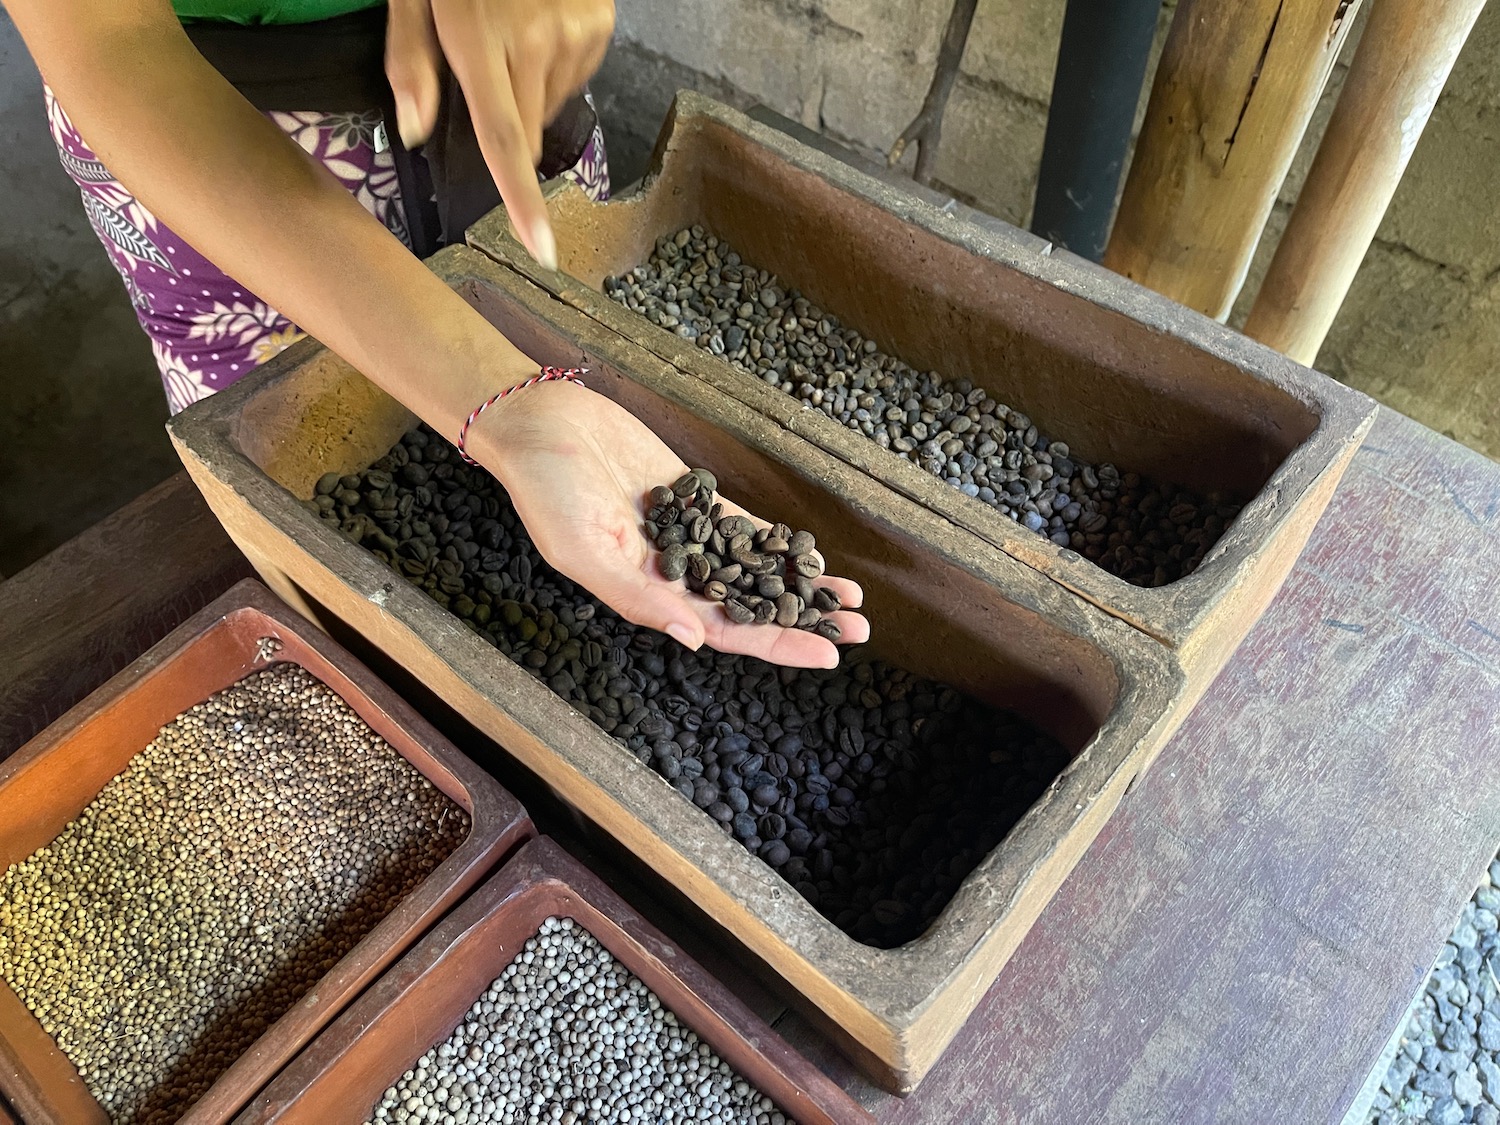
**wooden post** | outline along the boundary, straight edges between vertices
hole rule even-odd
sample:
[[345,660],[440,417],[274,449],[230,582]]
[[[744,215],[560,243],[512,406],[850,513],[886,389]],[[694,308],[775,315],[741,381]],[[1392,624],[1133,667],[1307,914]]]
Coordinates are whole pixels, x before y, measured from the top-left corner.
[[1234,301],[1285,175],[1361,0],[1180,0],[1170,30],[1104,262],[1107,267],[1206,314],[1223,320]]
[[1246,333],[1304,363],[1312,364],[1381,221],[1461,48],[1484,4],[1484,0],[1376,0],[1338,103],[1246,325]]

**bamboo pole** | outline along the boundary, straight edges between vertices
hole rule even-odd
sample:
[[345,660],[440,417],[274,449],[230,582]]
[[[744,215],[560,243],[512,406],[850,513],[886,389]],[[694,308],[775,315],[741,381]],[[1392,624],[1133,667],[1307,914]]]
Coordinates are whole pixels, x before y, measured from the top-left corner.
[[1180,0],[1155,78],[1147,112],[1104,261],[1105,266],[1217,319],[1227,317],[1289,166],[1361,0]]
[[1484,5],[1484,0],[1376,0],[1335,110],[1245,327],[1246,333],[1303,363],[1312,364],[1384,215],[1461,48]]

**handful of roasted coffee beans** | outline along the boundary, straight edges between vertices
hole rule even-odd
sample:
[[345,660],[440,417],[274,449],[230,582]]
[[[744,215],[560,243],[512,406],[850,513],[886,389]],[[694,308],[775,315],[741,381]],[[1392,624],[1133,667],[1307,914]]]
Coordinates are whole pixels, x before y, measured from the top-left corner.
[[778,523],[761,529],[746,515],[726,512],[724,504],[716,500],[717,479],[708,469],[692,469],[673,483],[655,487],[649,492],[645,532],[659,551],[660,572],[670,581],[685,579],[689,590],[722,604],[727,617],[739,624],[770,624],[813,631],[836,643],[842,634],[837,624],[823,617],[842,608],[834,590],[813,583],[824,572],[813,534]]

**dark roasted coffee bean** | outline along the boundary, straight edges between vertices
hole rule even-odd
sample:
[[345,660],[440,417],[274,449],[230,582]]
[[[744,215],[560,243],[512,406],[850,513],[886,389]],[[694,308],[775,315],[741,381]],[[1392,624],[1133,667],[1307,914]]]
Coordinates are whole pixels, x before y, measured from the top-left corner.
[[817,587],[813,594],[812,601],[812,606],[824,614],[835,612],[842,608],[840,599],[834,590],[826,587]]
[[[446,443],[419,430],[421,442],[403,442],[431,472],[429,484],[407,485],[395,452],[368,472],[330,483],[357,493],[357,503],[340,509],[330,494],[328,516],[403,571],[412,563],[424,588],[476,632],[535,675],[721,824],[855,939],[886,948],[910,941],[929,925],[973,867],[987,855],[1068,761],[1063,749],[1009,713],[992,711],[955,692],[879,663],[860,662],[826,673],[773,668],[743,657],[685,650],[665,636],[630,625],[542,563],[496,484],[480,471],[460,468]],[[1165,495],[1144,504],[1153,531],[1175,527],[1173,512],[1189,502]],[[787,574],[782,594],[801,598],[800,609],[819,612],[817,591]],[[702,488],[670,506],[690,520],[713,509]],[[1118,492],[1139,485],[1100,468],[1101,483]],[[727,614],[743,595],[725,583]],[[755,603],[774,615],[777,601],[756,596]],[[392,537],[397,550],[388,556],[379,535]],[[700,544],[695,554],[714,565]],[[399,524],[381,513],[401,512]]]
[[823,567],[821,561],[814,555],[807,554],[794,557],[790,563],[790,567],[795,573],[810,579],[818,577],[823,573]]
[[795,627],[800,613],[799,601],[794,593],[786,592],[775,598],[774,620],[777,624],[785,628]]
[[728,594],[727,589],[723,583],[718,581],[710,581],[705,584],[703,591],[704,595],[711,600],[719,602],[724,602]]
[[752,624],[756,619],[756,613],[751,609],[747,607],[738,599],[732,599],[725,602],[725,611],[730,620],[738,624]]
[[649,500],[652,505],[658,507],[664,507],[670,505],[676,496],[672,488],[664,486],[656,486],[650,490]]
[[782,578],[774,574],[759,576],[756,581],[756,592],[762,597],[774,599],[780,596],[785,590],[785,584]]
[[811,553],[815,550],[815,538],[809,531],[796,531],[788,541],[787,553],[793,556],[799,556]]
[[815,625],[813,631],[824,638],[837,643],[842,635],[841,628],[834,622],[825,618]]
[[697,492],[700,486],[698,477],[690,471],[680,477],[670,486],[675,498],[680,499],[691,497]]

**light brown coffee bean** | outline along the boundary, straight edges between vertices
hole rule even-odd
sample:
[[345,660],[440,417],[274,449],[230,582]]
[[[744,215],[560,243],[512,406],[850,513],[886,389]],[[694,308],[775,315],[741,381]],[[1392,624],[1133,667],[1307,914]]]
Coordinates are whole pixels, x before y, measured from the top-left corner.
[[775,620],[777,624],[785,628],[796,627],[800,614],[799,600],[794,593],[786,592],[775,599]]
[[738,624],[753,624],[756,619],[755,611],[746,606],[739,600],[728,600],[724,603],[726,615],[734,622]]
[[791,567],[796,573],[808,578],[815,578],[823,574],[823,567],[821,562],[815,555],[800,555],[791,560]]
[[815,549],[815,538],[811,533],[804,530],[799,530],[792,535],[788,542],[787,554],[798,556],[810,553]]

